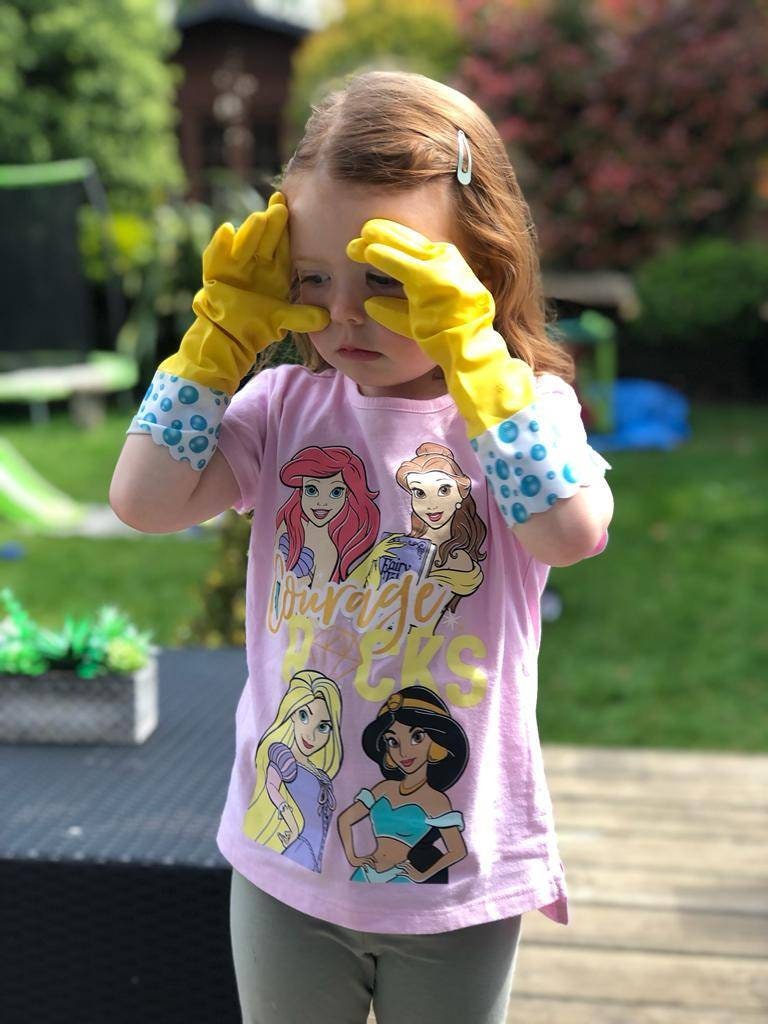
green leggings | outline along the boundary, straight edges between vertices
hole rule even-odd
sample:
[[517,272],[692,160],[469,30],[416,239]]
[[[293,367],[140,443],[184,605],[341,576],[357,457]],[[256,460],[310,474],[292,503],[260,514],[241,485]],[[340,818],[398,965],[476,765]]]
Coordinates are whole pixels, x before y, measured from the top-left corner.
[[366,933],[331,924],[291,908],[257,888],[237,872],[233,870],[230,912],[232,947],[243,1024],[366,1024],[372,1001],[378,1024],[505,1024],[520,929],[520,916],[437,934],[413,935]]

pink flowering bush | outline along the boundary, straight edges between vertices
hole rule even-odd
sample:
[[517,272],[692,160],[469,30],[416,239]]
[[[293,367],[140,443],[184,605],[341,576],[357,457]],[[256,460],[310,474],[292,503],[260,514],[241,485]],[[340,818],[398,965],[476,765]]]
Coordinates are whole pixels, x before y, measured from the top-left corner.
[[756,0],[556,0],[522,3],[517,0],[463,0],[460,11],[470,53],[462,62],[457,83],[489,113],[508,146],[536,220],[544,259],[546,263],[580,268],[629,267],[668,244],[684,242],[705,234],[731,234],[740,230],[754,205],[758,161],[768,136],[768,26],[764,7]]

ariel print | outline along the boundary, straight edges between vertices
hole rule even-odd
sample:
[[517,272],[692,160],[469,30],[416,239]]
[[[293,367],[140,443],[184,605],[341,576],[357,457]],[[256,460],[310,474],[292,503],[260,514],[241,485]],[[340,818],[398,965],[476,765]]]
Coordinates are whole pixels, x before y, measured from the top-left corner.
[[277,546],[285,561],[285,567],[297,577],[305,580],[310,588],[317,588],[328,582],[339,583],[346,579],[350,569],[372,546],[378,534],[380,515],[375,500],[378,493],[369,489],[363,461],[347,447],[308,447],[301,450],[282,466],[280,476],[282,483],[294,490],[276,515]]
[[[454,810],[445,793],[462,776],[468,760],[468,740],[462,727],[452,716],[447,706],[435,692],[423,686],[411,685],[390,696],[363,732],[362,745],[366,755],[378,764],[384,779],[371,789],[363,788],[357,793],[355,801],[339,815],[337,825],[342,845],[350,864],[356,868],[350,880],[363,882],[444,883],[448,882],[448,868],[466,857],[467,850],[461,834],[464,828],[463,814]],[[376,844],[371,854],[359,855],[355,852],[352,826],[369,816]]]
[[313,871],[321,872],[324,847],[332,815],[336,805],[332,781],[338,772],[343,756],[340,726],[342,706],[341,694],[336,683],[320,671],[305,669],[292,677],[274,720],[259,742],[255,756],[256,782],[251,801],[243,821],[243,831],[249,838],[280,853]]

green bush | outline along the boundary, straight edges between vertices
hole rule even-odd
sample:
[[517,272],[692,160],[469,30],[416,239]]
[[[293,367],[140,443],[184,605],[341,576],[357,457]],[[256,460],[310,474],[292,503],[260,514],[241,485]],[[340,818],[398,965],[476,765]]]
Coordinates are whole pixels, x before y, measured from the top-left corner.
[[147,210],[169,192],[180,189],[183,179],[174,129],[174,88],[178,72],[166,61],[176,44],[176,35],[155,0],[79,0],[70,4],[57,0],[0,0],[0,106],[3,110],[0,137],[0,163],[38,163],[57,159],[88,156],[94,160],[112,201],[119,208]]
[[178,633],[177,642],[183,645],[195,644],[213,648],[224,646],[243,646],[245,642],[245,586],[251,523],[251,516],[240,516],[233,511],[228,511],[220,532],[218,553],[215,566],[208,572],[201,592],[202,612]]
[[112,606],[103,606],[95,615],[78,618],[66,617],[63,628],[59,632],[43,628],[35,622],[7,587],[0,591],[0,608],[5,608],[6,616],[0,620],[0,674],[39,676],[53,669],[73,670],[82,678],[89,679],[112,672],[131,673],[146,665],[152,651],[149,632],[140,632],[127,616]]
[[510,152],[535,219],[544,264],[574,268],[633,268],[639,261],[656,254],[664,243],[689,243],[704,235],[739,235],[760,207],[756,187],[768,126],[768,79],[765,56],[768,48],[768,20],[764,0],[657,0],[653,3],[619,0],[459,0],[468,53],[461,66],[458,85],[490,115]]
[[633,325],[633,335],[646,344],[674,343],[697,346],[706,345],[714,340],[720,345],[747,346],[764,336],[768,330],[765,319],[768,301],[768,246],[760,243],[737,244],[725,239],[712,238],[672,249],[653,258],[639,267],[635,276],[635,284],[641,304],[641,313]]
[[212,207],[201,203],[177,201],[158,205],[148,214],[117,210],[105,217],[91,208],[81,210],[80,246],[87,276],[95,282],[102,282],[109,273],[118,278],[130,313],[120,332],[118,349],[140,361],[143,383],[148,384],[157,362],[177,349],[179,340],[192,322],[192,298],[201,285],[201,256],[217,225],[227,220],[239,225],[252,211],[265,208],[264,198],[248,186],[218,184],[214,192]]
[[362,68],[395,68],[419,73],[444,81],[453,74],[461,57],[462,49],[454,4],[448,0],[345,0],[340,17],[325,29],[307,36],[294,55],[293,76],[287,114],[289,146],[293,147],[301,135],[312,105],[328,91],[341,85],[346,75]]

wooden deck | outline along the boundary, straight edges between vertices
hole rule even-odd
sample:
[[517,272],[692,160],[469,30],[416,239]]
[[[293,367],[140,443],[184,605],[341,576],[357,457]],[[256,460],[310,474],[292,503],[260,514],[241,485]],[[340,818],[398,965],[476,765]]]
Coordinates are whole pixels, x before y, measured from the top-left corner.
[[768,756],[693,753],[549,746],[544,753],[570,895],[571,924],[564,928],[536,913],[526,914],[508,1024],[765,1024],[768,1020]]

